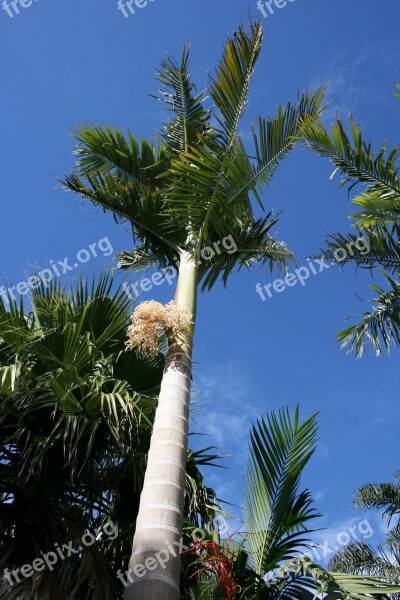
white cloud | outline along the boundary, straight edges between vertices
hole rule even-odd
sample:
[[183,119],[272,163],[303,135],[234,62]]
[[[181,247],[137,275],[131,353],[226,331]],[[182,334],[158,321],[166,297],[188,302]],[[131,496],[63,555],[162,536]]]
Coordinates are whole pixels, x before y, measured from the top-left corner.
[[205,371],[206,375],[195,373],[195,384],[196,396],[201,402],[197,401],[192,414],[194,425],[193,429],[199,429],[204,433],[210,435],[223,453],[231,453],[237,457],[237,451],[243,452],[243,445],[247,453],[249,433],[252,422],[258,415],[254,405],[250,402],[249,395],[251,384],[239,368],[230,363],[219,365]]
[[[201,373],[195,371],[194,391],[196,400],[191,412],[191,431],[206,434],[209,438],[200,437],[200,445],[216,445],[220,453],[225,457],[223,463],[227,468],[223,470],[207,469],[206,479],[208,484],[213,487],[220,498],[239,506],[226,508],[241,519],[242,483],[247,467],[249,434],[252,423],[259,415],[259,411],[249,396],[249,391],[252,387],[252,383],[236,364],[229,362],[208,368],[204,367]],[[199,446],[199,440],[195,441]]]
[[328,95],[333,99],[333,103],[324,113],[324,121],[332,121],[338,113],[344,119],[349,113],[357,115],[357,111],[361,103],[368,103],[368,107],[381,110],[385,107],[394,106],[392,93],[394,89],[379,88],[374,74],[378,71],[389,81],[394,81],[398,67],[397,57],[399,50],[398,42],[387,45],[379,41],[366,46],[362,46],[354,44],[335,57],[327,67],[314,79],[313,87],[319,85],[322,81],[330,84]]
[[326,565],[336,552],[351,542],[358,541],[373,545],[381,540],[381,520],[379,516],[374,513],[366,513],[362,512],[355,516],[344,521],[337,522],[324,529],[315,532],[310,536],[314,546],[313,559],[323,565]]

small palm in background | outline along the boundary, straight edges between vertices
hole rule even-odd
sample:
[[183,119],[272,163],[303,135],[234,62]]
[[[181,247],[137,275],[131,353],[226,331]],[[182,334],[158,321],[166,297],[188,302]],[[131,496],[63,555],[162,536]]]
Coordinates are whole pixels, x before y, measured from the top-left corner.
[[[394,520],[393,526],[386,534],[382,543],[375,548],[360,541],[350,543],[333,557],[329,564],[329,568],[346,573],[377,576],[385,578],[395,585],[400,585],[400,526],[399,522],[400,508],[400,473],[397,473],[394,483],[365,484],[355,494],[354,503],[355,509],[383,511],[382,518],[387,519],[389,527]],[[393,594],[393,597],[400,598],[400,594]]]

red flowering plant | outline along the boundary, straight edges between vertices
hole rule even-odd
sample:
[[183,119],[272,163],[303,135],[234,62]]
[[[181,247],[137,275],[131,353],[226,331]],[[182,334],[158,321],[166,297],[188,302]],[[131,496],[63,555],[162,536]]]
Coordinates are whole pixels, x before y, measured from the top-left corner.
[[235,573],[237,569],[237,562],[241,560],[246,554],[245,563],[247,559],[246,553],[242,551],[241,544],[233,540],[233,535],[220,543],[213,539],[205,539],[194,543],[185,553],[196,557],[196,560],[190,565],[196,570],[189,576],[189,580],[197,577],[203,573],[209,574],[215,586],[219,588],[224,600],[235,600],[242,590],[241,586],[236,582]]

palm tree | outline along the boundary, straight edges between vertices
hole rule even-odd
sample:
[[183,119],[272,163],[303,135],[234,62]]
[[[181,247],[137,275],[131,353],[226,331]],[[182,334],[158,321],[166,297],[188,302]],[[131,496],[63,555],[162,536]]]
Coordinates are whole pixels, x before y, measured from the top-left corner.
[[[354,503],[355,508],[363,510],[369,509],[378,510],[384,509],[382,518],[387,518],[389,525],[393,518],[397,517],[397,522],[386,534],[382,543],[378,545],[377,549],[360,541],[350,543],[340,551],[331,559],[329,567],[344,573],[367,575],[383,578],[395,585],[400,585],[400,526],[398,518],[400,514],[400,474],[397,474],[394,484],[390,483],[367,484],[361,487],[355,494]],[[400,599],[400,593],[394,593],[393,597]]]
[[[78,552],[64,551],[65,561],[60,557],[52,569],[42,569],[29,578],[3,576],[0,585],[0,598],[7,600],[39,600],[56,598],[60,600],[116,600],[123,597],[123,585],[116,577],[117,571],[126,569],[131,546],[130,533],[137,515],[152,427],[165,358],[160,351],[155,358],[145,360],[133,352],[123,352],[131,303],[120,285],[114,291],[111,275],[104,275],[91,284],[80,280],[73,289],[65,291],[56,283],[33,290],[30,309],[9,298],[10,308],[0,305],[0,566],[10,572],[30,563],[70,541],[74,550],[80,546],[83,535],[99,537],[95,530],[103,531],[101,537]],[[184,515],[194,526],[212,524],[214,499],[212,489],[206,488],[196,464],[212,462],[213,456],[206,452],[189,453]]]
[[348,235],[336,234],[330,236],[324,254],[328,259],[341,264],[352,263],[359,267],[369,269],[382,275],[387,289],[377,284],[369,286],[377,296],[370,301],[375,304],[371,310],[362,314],[362,321],[340,332],[337,336],[338,341],[360,357],[365,349],[366,341],[370,342],[375,353],[379,356],[385,348],[388,353],[391,345],[400,346],[400,286],[399,282],[400,266],[400,190],[399,167],[400,145],[386,153],[386,144],[382,144],[378,151],[374,151],[371,143],[364,141],[361,130],[350,118],[351,138],[347,135],[340,119],[336,120],[330,131],[324,127],[320,120],[304,120],[301,126],[302,138],[306,146],[323,157],[327,157],[344,176],[342,185],[349,184],[351,190],[358,182],[365,187],[364,192],[356,196],[352,201],[358,211],[350,216],[356,232]]
[[[187,452],[188,418],[192,365],[192,351],[198,288],[211,289],[221,275],[225,284],[234,267],[250,267],[254,264],[283,267],[292,254],[283,243],[275,241],[269,234],[277,219],[270,213],[257,219],[248,194],[253,194],[262,210],[259,189],[269,182],[280,162],[293,146],[292,137],[297,134],[299,121],[306,115],[316,116],[321,113],[324,89],[319,89],[315,94],[303,93],[296,104],[279,109],[275,118],[259,118],[257,131],[253,128],[254,158],[249,157],[237,130],[247,103],[250,81],[262,46],[262,32],[260,23],[251,23],[249,31],[241,26],[228,41],[215,75],[211,77],[208,93],[214,104],[214,111],[205,107],[205,92],[197,93],[189,75],[189,51],[184,48],[180,63],[166,57],[156,77],[164,86],[158,97],[172,116],[156,137],[157,144],[144,140],[137,141],[130,131],[126,137],[116,128],[82,125],[75,135],[78,142],[76,169],[64,182],[66,188],[113,213],[116,218],[131,224],[135,251],[122,253],[120,266],[128,268],[171,265],[179,270],[174,302],[166,307],[156,304],[139,306],[133,317],[131,346],[152,349],[152,339],[163,332],[168,340],[168,353],[157,410],[130,563],[133,581],[127,588],[126,599],[150,599],[176,600],[179,596],[180,555],[172,556],[164,567],[147,568],[159,552],[167,552],[181,539],[185,467]],[[234,252],[221,246],[221,241],[229,237],[236,243]],[[202,258],[203,248],[219,249],[208,261]]]
[[197,563],[189,565],[188,576],[193,583],[189,591],[191,600],[313,600],[321,592],[330,600],[346,597],[357,599],[383,595],[392,590],[398,592],[400,588],[389,584],[395,581],[384,573],[379,573],[379,580],[362,573],[355,576],[344,572],[328,572],[301,553],[306,549],[312,552],[311,527],[318,515],[313,506],[313,500],[308,490],[300,488],[301,477],[306,466],[316,449],[317,435],[316,414],[300,423],[298,406],[292,416],[287,409],[280,410],[277,414],[273,411],[253,425],[250,437],[250,454],[247,475],[244,482],[244,535],[231,537],[218,543],[211,538],[195,545],[189,552],[197,557]]

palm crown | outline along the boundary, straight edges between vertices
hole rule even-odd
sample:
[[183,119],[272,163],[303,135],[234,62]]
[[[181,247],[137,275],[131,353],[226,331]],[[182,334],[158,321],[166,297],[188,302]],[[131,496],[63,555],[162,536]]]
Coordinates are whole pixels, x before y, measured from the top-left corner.
[[129,131],[126,137],[119,130],[108,127],[82,125],[75,135],[79,144],[74,153],[78,158],[75,171],[65,179],[65,186],[131,224],[136,247],[133,253],[126,252],[121,255],[120,267],[134,267],[140,264],[177,265],[182,251],[198,254],[201,247],[232,235],[238,250],[229,253],[223,250],[199,268],[199,279],[203,281],[203,287],[211,287],[222,273],[225,283],[233,268],[251,265],[250,260],[269,265],[282,265],[293,256],[284,243],[275,241],[269,233],[276,220],[271,213],[256,219],[249,196],[250,192],[263,209],[258,190],[269,182],[278,165],[291,148],[301,120],[305,115],[316,116],[322,111],[323,89],[301,95],[296,105],[289,104],[284,108],[279,108],[275,118],[259,118],[257,128],[253,126],[254,157],[250,158],[238,133],[238,126],[246,106],[250,80],[261,48],[262,36],[261,25],[252,23],[249,34],[241,27],[229,41],[216,73],[210,80],[208,92],[214,103],[214,110],[205,108],[205,92],[197,93],[189,75],[189,50],[184,48],[180,64],[168,57],[162,63],[155,77],[164,85],[157,97],[173,115],[156,137],[156,143],[136,139]]

